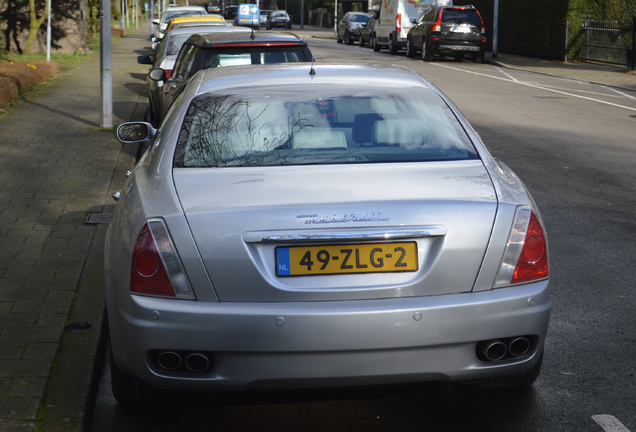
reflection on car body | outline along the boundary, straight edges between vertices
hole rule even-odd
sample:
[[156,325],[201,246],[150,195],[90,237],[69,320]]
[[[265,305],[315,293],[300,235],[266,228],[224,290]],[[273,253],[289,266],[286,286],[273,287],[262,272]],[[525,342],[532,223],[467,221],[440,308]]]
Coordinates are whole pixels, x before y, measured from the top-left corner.
[[449,99],[420,75],[399,66],[282,64],[201,70],[190,79],[158,131],[145,122],[120,125],[118,137],[125,142],[149,141],[153,144],[126,181],[105,240],[106,299],[111,340],[113,393],[120,403],[137,403],[156,388],[210,392],[396,384],[430,381],[478,382],[487,387],[530,385],[539,375],[550,312],[548,249],[540,215],[528,191],[509,168],[491,157],[476,133]]

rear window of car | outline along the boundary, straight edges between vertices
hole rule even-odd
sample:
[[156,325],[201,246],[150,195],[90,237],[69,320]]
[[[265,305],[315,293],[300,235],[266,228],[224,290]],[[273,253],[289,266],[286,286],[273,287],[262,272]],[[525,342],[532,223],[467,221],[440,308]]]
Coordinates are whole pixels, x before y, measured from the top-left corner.
[[313,88],[311,94],[305,90],[291,86],[281,90],[264,92],[253,87],[248,94],[202,94],[191,101],[184,119],[178,140],[173,166],[180,168],[204,168],[272,166],[291,165],[439,161],[477,159],[477,154],[468,137],[448,105],[433,91],[412,92],[392,90],[390,94],[381,95],[364,89],[354,93],[343,92],[335,95],[332,88],[325,94]]
[[457,24],[468,24],[476,26],[481,26],[481,20],[476,10],[472,9],[453,9],[449,8],[443,10],[442,19],[442,23]]
[[303,46],[298,45],[296,46],[263,46],[232,48],[221,48],[207,50],[203,68],[206,69],[215,67],[238,66],[242,65],[263,64],[298,62],[304,62],[308,61],[303,50]]

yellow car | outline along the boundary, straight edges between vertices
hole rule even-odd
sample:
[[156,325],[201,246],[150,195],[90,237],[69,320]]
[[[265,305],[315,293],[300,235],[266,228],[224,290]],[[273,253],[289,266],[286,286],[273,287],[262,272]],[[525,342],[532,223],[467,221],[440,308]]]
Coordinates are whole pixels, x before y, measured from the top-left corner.
[[213,14],[208,15],[186,16],[175,17],[171,19],[167,27],[166,31],[184,25],[232,25],[226,21],[221,15]]

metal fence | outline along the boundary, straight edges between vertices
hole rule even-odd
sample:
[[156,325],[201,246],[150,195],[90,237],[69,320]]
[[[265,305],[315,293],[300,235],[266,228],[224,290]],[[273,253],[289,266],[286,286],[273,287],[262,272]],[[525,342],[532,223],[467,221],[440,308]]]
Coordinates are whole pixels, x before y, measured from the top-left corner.
[[631,23],[623,24],[616,21],[595,21],[587,19],[584,21],[582,30],[580,34],[580,57],[582,61],[589,61],[620,65],[626,66],[632,69],[636,69],[636,17],[634,17]]

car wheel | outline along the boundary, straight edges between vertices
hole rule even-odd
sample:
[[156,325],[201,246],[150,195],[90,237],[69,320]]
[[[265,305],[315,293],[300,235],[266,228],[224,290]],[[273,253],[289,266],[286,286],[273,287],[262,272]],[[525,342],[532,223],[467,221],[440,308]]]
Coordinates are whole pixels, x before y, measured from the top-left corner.
[[364,47],[365,45],[365,43],[363,39],[362,35],[360,35],[359,42],[360,47]]
[[371,46],[373,50],[373,51],[377,52],[380,51],[380,46],[378,45],[377,38],[375,34],[374,33],[371,37]]
[[399,49],[396,43],[394,43],[394,41],[393,37],[391,37],[389,43],[389,53],[392,55],[396,55]]
[[407,38],[406,52],[406,56],[410,58],[414,58],[416,54],[416,50],[415,50],[410,38]]
[[473,61],[477,63],[483,63],[485,60],[485,51],[484,49],[480,49],[480,51],[473,57]]
[[348,45],[352,45],[354,42],[353,38],[349,33],[345,33],[345,37],[344,39],[346,44]]
[[456,54],[455,56],[455,60],[459,62],[463,61],[464,59],[464,54]]
[[154,128],[155,127],[156,127],[154,120],[154,117],[149,103],[146,107],[144,114],[144,121],[145,121],[152,124]]
[[340,37],[339,33],[337,33],[337,43],[342,43],[343,41]]
[[430,49],[426,40],[424,40],[422,44],[421,56],[424,61],[431,61],[433,57],[433,53]]
[[111,351],[110,357],[111,377],[111,384],[113,395],[119,404],[123,406],[130,406],[144,404],[158,401],[158,395],[157,390],[151,387],[136,377],[121,371],[115,362]]
[[494,378],[480,384],[480,388],[495,389],[501,389],[532,385],[537,379],[539,377],[543,361],[543,352],[542,352],[536,365],[531,368],[530,370],[523,374],[514,375]]

